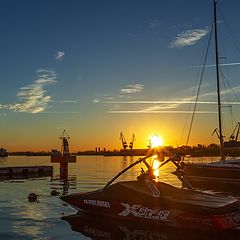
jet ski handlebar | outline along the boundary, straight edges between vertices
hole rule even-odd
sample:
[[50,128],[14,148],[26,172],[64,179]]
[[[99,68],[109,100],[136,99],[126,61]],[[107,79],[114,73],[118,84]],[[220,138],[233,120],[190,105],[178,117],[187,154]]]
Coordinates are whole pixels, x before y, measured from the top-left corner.
[[[140,158],[121,171],[114,177],[104,186],[102,190],[104,190],[110,186],[114,181],[124,173],[133,167],[138,164],[143,163],[145,164],[148,170],[147,172],[150,176],[153,171],[152,167],[150,166],[146,160],[151,157],[153,156],[151,155],[150,155]],[[179,155],[175,154],[174,155],[170,157],[166,160],[160,164],[159,168],[160,168],[170,162],[173,162],[177,169],[174,173],[178,178],[179,180],[185,184],[188,188],[192,188],[192,187],[184,178],[182,174],[181,168],[182,168],[180,164],[181,162],[181,158]],[[143,172],[143,169],[142,170]]]
[[133,163],[131,164],[120,172],[105,185],[103,189],[104,191],[107,188],[120,176],[131,168],[140,163],[143,162],[144,162],[146,166],[146,162],[147,164],[146,159],[147,159],[152,156],[146,156],[142,158],[140,158]]

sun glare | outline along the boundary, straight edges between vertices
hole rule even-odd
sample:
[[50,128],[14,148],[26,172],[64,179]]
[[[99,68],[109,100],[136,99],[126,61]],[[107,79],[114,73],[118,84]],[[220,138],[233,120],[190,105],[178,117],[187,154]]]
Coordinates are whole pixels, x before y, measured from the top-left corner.
[[157,177],[159,176],[160,172],[159,168],[160,164],[160,162],[155,158],[158,156],[154,156],[154,159],[152,164],[153,172],[154,176]]
[[152,166],[154,170],[158,169],[160,165],[160,162],[158,160],[154,159],[153,164],[153,166]]
[[150,140],[151,144],[152,149],[153,148],[157,147],[165,145],[164,144],[164,142],[162,137],[157,135],[158,134],[154,134],[151,138]]

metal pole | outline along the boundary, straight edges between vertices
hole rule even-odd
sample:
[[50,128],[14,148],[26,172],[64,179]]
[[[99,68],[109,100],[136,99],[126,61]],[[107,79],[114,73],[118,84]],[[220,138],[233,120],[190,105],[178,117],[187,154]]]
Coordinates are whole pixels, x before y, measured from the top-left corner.
[[217,85],[217,92],[218,110],[218,117],[219,129],[220,149],[220,153],[221,161],[225,160],[224,159],[223,150],[223,142],[222,125],[221,107],[220,89],[219,74],[219,64],[218,47],[218,41],[217,24],[217,19],[216,4],[216,0],[214,0],[214,17],[215,41],[215,45],[216,63],[216,67]]

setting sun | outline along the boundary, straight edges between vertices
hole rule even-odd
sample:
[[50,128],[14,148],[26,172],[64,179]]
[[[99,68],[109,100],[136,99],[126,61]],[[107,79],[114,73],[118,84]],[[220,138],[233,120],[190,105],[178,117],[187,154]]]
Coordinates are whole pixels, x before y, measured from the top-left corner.
[[150,142],[152,148],[158,147],[161,146],[165,145],[164,144],[164,142],[162,137],[157,135],[158,134],[155,134],[151,137]]

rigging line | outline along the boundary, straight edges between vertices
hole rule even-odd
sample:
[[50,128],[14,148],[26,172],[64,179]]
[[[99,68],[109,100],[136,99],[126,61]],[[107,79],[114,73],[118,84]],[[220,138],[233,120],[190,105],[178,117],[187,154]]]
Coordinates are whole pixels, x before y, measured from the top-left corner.
[[230,107],[231,105],[232,107],[231,102],[231,97],[229,93],[229,88],[227,88],[226,83],[227,83],[227,79],[224,74],[221,68],[220,71],[223,81],[224,88],[224,92],[226,96],[226,102],[228,102]]
[[224,20],[225,26],[226,24],[226,29],[227,29],[229,34],[232,39],[232,40],[238,51],[239,54],[240,52],[240,42],[234,35],[232,29],[226,20],[228,18],[225,18],[225,17],[221,10],[221,7],[218,7],[219,12],[222,17]]
[[[184,135],[186,127],[187,127],[188,120],[190,115],[191,112],[192,114],[192,111],[190,111],[192,107],[192,104],[189,104],[188,107],[187,112],[188,112],[190,113],[186,115],[186,117],[183,129],[181,135],[180,140],[180,144],[182,144],[183,135]],[[200,66],[204,67],[205,63],[205,61],[204,61],[206,57],[205,58],[207,51],[208,53],[209,44],[209,40],[208,40],[204,47],[204,53],[201,59],[199,66]],[[202,70],[200,70],[197,75],[198,75],[196,79],[196,81],[194,85],[193,92],[191,96],[191,99],[193,99],[196,94],[196,88],[198,80],[202,74]],[[212,33],[211,33],[213,29],[213,27],[211,27],[210,30],[210,37]],[[211,37],[210,38],[211,40]],[[202,63],[204,64],[201,64]]]
[[[228,91],[229,92],[231,91],[233,95],[237,100],[238,101],[240,102],[240,98],[237,95],[230,83],[223,73],[221,72],[223,80],[224,80],[224,83],[226,83],[228,87],[228,89],[225,87]],[[235,118],[234,117],[232,106],[232,104],[230,110],[231,120],[231,124],[232,128],[234,124],[235,123],[237,122]],[[231,102],[231,101],[232,100],[228,101]]]
[[[222,11],[221,7],[219,7],[219,12],[221,16],[224,21],[223,21],[225,24],[227,30],[236,48],[238,53],[240,53],[240,42],[234,35],[231,27],[229,23],[228,25],[227,19],[224,15]],[[240,101],[240,99],[235,92],[232,87],[229,81],[227,80],[230,78],[226,78],[222,72],[222,74],[223,78],[226,82],[232,92],[233,96],[238,100],[236,101]],[[231,115],[233,116],[232,112],[232,108],[231,111]]]
[[[230,89],[228,83],[229,85],[229,83],[227,79],[228,79],[223,72],[221,68],[220,67],[220,71],[223,81],[224,88],[225,90],[226,102],[227,102],[230,104],[225,106],[228,107],[230,110],[231,117],[233,117],[232,108],[232,103],[231,105],[232,99],[230,94],[231,86]],[[228,88],[227,86],[228,84]]]
[[[187,111],[189,114],[186,115],[186,117],[184,125],[181,136],[180,140],[180,144],[182,144],[183,135],[184,135],[186,127],[187,127],[187,123],[189,118],[190,113],[191,112],[193,111],[190,111],[192,106],[192,104],[188,104],[188,108]],[[194,85],[193,92],[193,93],[191,97],[193,98],[195,94],[196,84],[197,86],[197,79]],[[201,61],[202,63],[202,60]],[[198,77],[197,78],[198,80]]]
[[199,84],[196,97],[195,101],[192,115],[190,123],[190,127],[188,133],[186,144],[187,147],[188,145],[188,144],[192,128],[194,118],[197,105],[197,103],[200,91],[202,81],[206,63],[208,54],[211,41],[212,34],[213,30],[213,24],[212,22],[211,29],[208,41],[206,52],[203,64],[203,67],[201,73]]
[[240,102],[240,99],[235,92],[230,83],[226,78],[225,80],[226,82],[232,92],[234,96],[237,100],[238,101]]
[[[237,95],[230,83],[226,77],[225,77],[223,73],[221,73],[225,82],[223,82],[227,84],[230,91],[231,91],[233,95],[237,100],[238,101],[240,102],[240,99]],[[232,127],[234,124],[234,122],[237,122],[235,118],[234,117],[233,111],[232,108],[232,104],[230,110],[232,121]]]
[[[224,15],[222,12],[220,6],[219,9],[218,8],[220,14],[222,18],[224,23],[225,23],[226,29],[229,34],[229,35],[231,38],[236,48],[238,53],[240,53],[240,43],[238,39],[234,36],[233,32]],[[237,95],[233,89],[229,81],[228,82],[229,77],[228,78],[224,75],[222,71],[221,70],[222,77],[225,82],[224,83],[226,82],[231,91],[233,95],[237,100],[238,101],[240,101],[239,97]],[[232,108],[230,108],[231,115],[232,119],[232,125],[233,123],[233,115]],[[225,83],[224,85],[227,90]],[[227,73],[229,75],[228,70]]]

